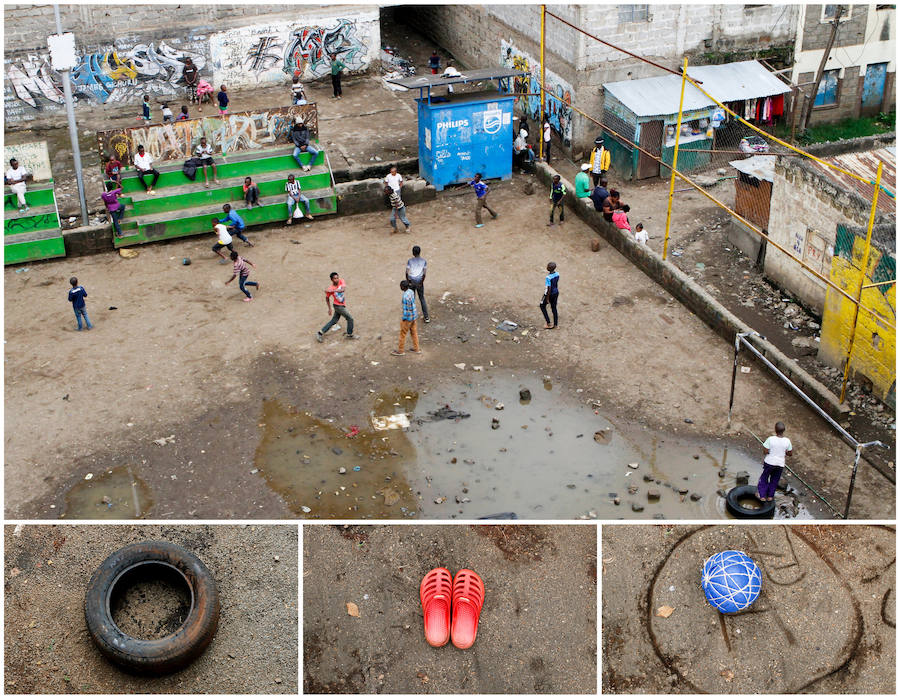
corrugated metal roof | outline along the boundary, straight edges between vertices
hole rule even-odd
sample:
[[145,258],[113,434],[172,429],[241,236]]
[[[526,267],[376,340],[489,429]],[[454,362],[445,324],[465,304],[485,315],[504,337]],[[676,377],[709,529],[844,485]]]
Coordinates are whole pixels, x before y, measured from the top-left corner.
[[[883,162],[881,186],[882,190],[879,194],[877,207],[879,212],[887,214],[896,214],[896,157],[894,148],[883,148],[875,150],[847,153],[822,159],[855,174],[864,177],[874,183],[876,177],[878,162]],[[850,176],[827,167],[815,161],[808,161],[812,167],[843,189],[856,191],[862,198],[870,202],[873,196],[874,184],[866,184]]]
[[[704,89],[719,100],[725,102],[766,97],[790,92],[790,88],[756,60],[717,65],[691,67],[687,70],[689,76],[701,82]],[[664,76],[607,83],[602,86],[638,117],[674,115],[678,113],[681,88],[681,78],[672,74]],[[684,111],[692,111],[710,107],[716,104],[691,84],[686,84],[684,99]]]
[[731,161],[730,164],[738,170],[743,173],[761,180],[765,180],[770,182],[774,182],[774,172],[776,156],[755,155],[748,158]]

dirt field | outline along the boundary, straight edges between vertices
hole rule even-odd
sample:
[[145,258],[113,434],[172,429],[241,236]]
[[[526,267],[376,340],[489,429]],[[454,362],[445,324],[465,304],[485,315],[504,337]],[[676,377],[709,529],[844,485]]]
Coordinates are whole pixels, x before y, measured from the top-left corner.
[[[402,386],[420,392],[451,377],[464,383],[476,364],[491,372],[538,372],[550,376],[560,389],[580,402],[597,399],[604,414],[638,421],[650,429],[718,437],[724,435],[733,349],[607,245],[590,254],[589,241],[597,235],[578,219],[547,228],[546,192],[522,193],[529,176],[516,176],[511,182],[495,184],[492,199],[500,218],[474,230],[471,193],[448,191],[434,201],[409,208],[414,234],[389,236],[386,213],[322,219],[305,226],[254,231],[255,249],[237,248],[257,263],[262,290],[252,303],[242,303],[239,289],[223,286],[231,268],[216,264],[209,235],[142,247],[138,258],[127,260],[112,254],[5,269],[6,387],[5,476],[7,517],[57,517],[67,511],[65,495],[88,476],[127,469],[129,482],[147,490],[149,506],[118,517],[288,517],[291,511],[257,471],[256,452],[263,431],[262,400],[271,397],[340,426],[367,425],[373,394]],[[795,467],[840,505],[847,488],[852,451],[761,369],[755,366],[738,381],[734,424],[762,435],[783,418],[796,447]],[[430,267],[426,285],[434,322],[422,328],[423,356],[391,357],[400,319],[400,282],[412,244],[420,244]],[[348,307],[357,321],[358,341],[346,341],[336,332],[319,345],[313,334],[327,320],[323,290],[333,269],[346,278]],[[852,511],[856,517],[894,517],[893,487],[870,468],[861,467]],[[559,263],[561,329],[547,333],[538,309],[547,260]],[[86,286],[93,331],[77,333],[66,295],[71,274]],[[521,325],[517,335],[493,336],[494,319],[511,319]],[[752,451],[758,449],[747,431],[728,438]],[[175,439],[160,447],[152,441],[171,436]]]
[[[175,693],[268,694],[297,692],[298,624],[297,599],[298,546],[296,526],[72,526],[23,525],[5,527],[5,693]],[[211,644],[199,658],[181,672],[161,677],[140,677],[126,674],[101,656],[90,637],[84,619],[84,595],[93,572],[108,555],[124,545],[145,540],[163,540],[178,544],[198,555],[217,581],[221,608],[219,626]]]
[[[895,689],[896,555],[894,528],[875,526],[673,526],[604,526],[602,546],[603,693],[649,694],[694,693],[732,694],[785,693],[816,693],[893,694]],[[729,548],[747,552],[764,572],[761,595],[744,614],[720,615],[706,602],[700,584],[700,572],[706,557]],[[664,618],[665,607],[674,609]]]
[[[307,526],[304,530],[304,693],[535,693],[573,694],[596,693],[596,529],[592,526],[401,526],[370,527]],[[462,568],[474,569],[485,582],[485,601],[474,646],[465,652],[451,645],[434,649],[425,642],[418,590],[422,575],[441,565],[453,573]],[[358,605],[359,618],[347,615],[346,602]]]

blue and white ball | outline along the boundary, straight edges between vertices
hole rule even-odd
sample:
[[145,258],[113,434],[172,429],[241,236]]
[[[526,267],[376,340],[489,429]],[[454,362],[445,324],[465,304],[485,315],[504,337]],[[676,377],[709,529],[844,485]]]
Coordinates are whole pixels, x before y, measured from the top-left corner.
[[708,602],[720,612],[728,614],[739,612],[749,607],[759,596],[762,580],[760,568],[749,556],[740,551],[728,550],[713,555],[706,560],[702,570],[702,587]]

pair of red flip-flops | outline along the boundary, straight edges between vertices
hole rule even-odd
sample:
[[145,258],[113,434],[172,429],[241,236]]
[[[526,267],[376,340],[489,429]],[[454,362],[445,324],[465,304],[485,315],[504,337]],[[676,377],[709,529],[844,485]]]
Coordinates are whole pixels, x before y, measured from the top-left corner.
[[435,568],[427,573],[420,584],[420,598],[424,614],[425,638],[431,646],[440,647],[452,639],[452,643],[459,649],[468,649],[474,644],[481,610],[483,605],[485,591],[483,582],[477,573],[468,569],[462,569],[453,577],[447,568]]

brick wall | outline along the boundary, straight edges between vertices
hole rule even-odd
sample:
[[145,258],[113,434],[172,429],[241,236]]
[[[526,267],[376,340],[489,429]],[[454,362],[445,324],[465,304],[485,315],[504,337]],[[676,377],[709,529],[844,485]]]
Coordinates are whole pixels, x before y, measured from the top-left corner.
[[[843,76],[838,79],[837,100],[836,104],[832,105],[813,107],[809,120],[810,124],[837,122],[847,118],[856,118],[860,116],[862,87],[864,76],[860,74],[860,66],[849,66],[844,69]],[[815,73],[800,73],[799,84],[810,83],[815,80]],[[814,85],[806,85],[798,90],[812,100]],[[893,74],[889,74],[890,82],[893,83]],[[886,95],[888,81],[886,81],[885,89]]]

